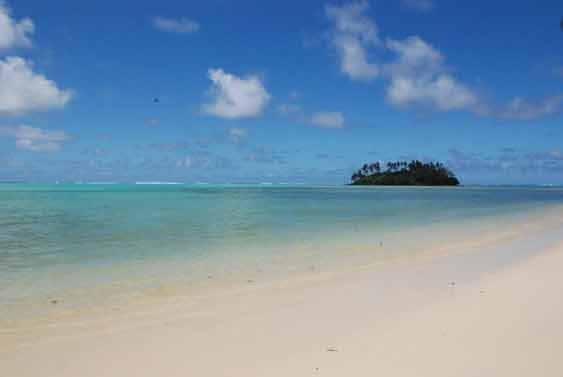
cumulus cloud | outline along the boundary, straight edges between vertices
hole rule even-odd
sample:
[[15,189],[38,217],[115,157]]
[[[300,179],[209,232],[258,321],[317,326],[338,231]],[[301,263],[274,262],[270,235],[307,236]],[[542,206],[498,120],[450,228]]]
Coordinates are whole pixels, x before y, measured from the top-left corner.
[[402,0],[401,2],[404,7],[414,10],[419,11],[425,12],[430,10],[434,8],[434,4],[432,0]]
[[415,105],[430,107],[441,111],[462,110],[460,109],[472,110],[478,103],[478,98],[472,90],[448,73],[443,64],[444,58],[440,52],[417,36],[413,36],[401,41],[389,39],[386,44],[387,48],[396,54],[396,59],[386,67],[390,82],[386,90],[387,99],[392,105],[403,106]]
[[69,140],[69,136],[62,130],[57,130],[51,131],[23,125],[21,126],[0,126],[0,134],[9,137],[14,138],[16,147],[19,149],[27,150],[35,152],[52,152],[60,150],[63,143]]
[[0,0],[0,50],[3,50],[18,47],[30,47],[32,43],[29,36],[34,33],[35,29],[33,21],[29,18],[25,18],[17,21],[12,18],[11,11],[4,2]]
[[371,45],[376,45],[380,43],[377,34],[377,27],[375,23],[364,14],[369,7],[368,1],[362,1],[341,6],[333,5],[327,5],[325,8],[325,15],[332,23],[331,42],[336,49],[339,55],[341,71],[354,80],[369,80],[373,79],[379,75],[379,68],[377,64],[369,62],[368,58],[367,47]]
[[193,20],[186,18],[175,19],[171,18],[159,17],[155,17],[153,20],[153,25],[156,29],[167,32],[179,34],[191,34],[199,31],[200,27],[199,23]]
[[259,77],[252,75],[242,78],[236,76],[225,72],[221,69],[209,69],[208,76],[213,84],[209,91],[212,101],[203,105],[202,109],[206,113],[223,118],[231,119],[256,117],[260,115],[263,111],[271,97],[263,85]]
[[[370,80],[381,75],[389,82],[386,91],[387,99],[391,104],[402,107],[413,106],[424,106],[443,111],[470,109],[477,105],[477,96],[472,90],[448,73],[443,63],[444,59],[440,52],[416,35],[402,40],[389,39],[382,47],[395,54],[395,59],[384,66],[368,62],[368,48],[381,45],[376,24],[365,14],[369,6],[366,0],[341,6],[327,5],[325,11],[327,18],[332,21],[331,41],[339,53],[341,70],[354,80]],[[409,1],[410,6],[429,7],[433,4],[429,1],[414,1]]]
[[[518,120],[529,120],[562,113],[563,107],[563,95],[557,95],[534,101],[518,97],[501,106],[492,105],[483,99],[472,87],[455,76],[446,65],[444,55],[436,48],[418,36],[411,36],[401,40],[389,38],[383,44],[378,35],[377,24],[366,15],[369,5],[367,1],[363,0],[341,5],[325,5],[325,15],[332,24],[329,34],[332,43],[339,53],[341,71],[354,80],[370,80],[380,76],[386,83],[385,91],[387,100],[391,105],[402,108],[414,108],[438,111],[468,111],[479,115]],[[404,6],[426,12],[435,6],[433,0],[402,0]],[[369,51],[375,47],[382,51],[391,53],[391,58],[376,64],[368,60]],[[559,67],[554,69],[554,75],[562,74],[563,69]]]
[[318,112],[313,114],[310,121],[313,125],[324,128],[344,128],[344,119],[343,115],[339,112]]
[[19,57],[8,57],[0,61],[0,113],[15,114],[19,114],[31,111],[40,111],[64,107],[70,100],[72,96],[72,92],[68,90],[61,90],[54,81],[49,80],[42,75],[33,72],[31,64]]

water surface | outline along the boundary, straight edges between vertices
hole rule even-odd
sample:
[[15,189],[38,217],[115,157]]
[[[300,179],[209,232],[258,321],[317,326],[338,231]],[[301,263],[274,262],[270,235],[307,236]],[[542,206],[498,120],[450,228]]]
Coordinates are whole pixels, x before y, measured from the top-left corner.
[[243,280],[258,273],[273,275],[323,264],[332,260],[349,261],[353,252],[369,250],[373,258],[383,255],[388,248],[412,238],[409,231],[424,227],[456,224],[482,220],[495,224],[494,219],[563,204],[563,188],[497,188],[467,187],[447,188],[260,185],[106,185],[68,184],[51,185],[1,184],[0,189],[0,306],[7,317],[43,309],[53,299],[85,304],[105,300],[123,300],[174,283],[198,285],[211,279],[218,281]]

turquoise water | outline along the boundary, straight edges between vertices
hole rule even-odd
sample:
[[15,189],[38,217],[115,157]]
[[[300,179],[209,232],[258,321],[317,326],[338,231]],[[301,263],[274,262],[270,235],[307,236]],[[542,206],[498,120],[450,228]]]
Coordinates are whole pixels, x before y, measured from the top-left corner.
[[150,185],[45,185],[3,184],[0,188],[0,308],[19,311],[31,302],[45,303],[54,297],[71,297],[78,302],[96,290],[103,297],[124,295],[160,286],[167,281],[180,281],[192,284],[209,279],[243,279],[244,274],[282,270],[281,266],[298,269],[320,260],[341,257],[353,249],[384,249],[382,242],[407,233],[411,229],[432,224],[449,224],[470,219],[490,218],[563,203],[563,188],[421,188],[272,186]]

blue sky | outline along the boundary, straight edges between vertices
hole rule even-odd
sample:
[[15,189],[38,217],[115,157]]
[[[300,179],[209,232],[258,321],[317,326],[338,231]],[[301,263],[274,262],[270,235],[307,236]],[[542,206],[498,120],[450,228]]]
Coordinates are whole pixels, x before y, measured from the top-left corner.
[[304,182],[309,183],[345,183],[353,170],[368,161],[417,158],[443,161],[467,183],[563,183],[563,32],[558,28],[563,5],[560,1],[497,1],[449,2],[437,0],[368,1],[204,1],[98,1],[94,2],[14,0],[0,3],[0,180],[56,181]]

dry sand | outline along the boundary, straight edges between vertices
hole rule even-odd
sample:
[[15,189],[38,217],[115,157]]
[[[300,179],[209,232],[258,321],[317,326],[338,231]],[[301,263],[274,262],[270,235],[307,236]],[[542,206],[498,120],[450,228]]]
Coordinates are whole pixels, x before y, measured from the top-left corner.
[[223,294],[172,301],[154,309],[74,324],[72,328],[58,327],[55,335],[0,353],[0,377],[155,376],[424,376],[563,376],[563,298],[563,246],[560,229],[549,233],[488,246],[466,253],[385,264],[336,274],[319,272],[308,279],[271,284],[250,283],[247,289]]

